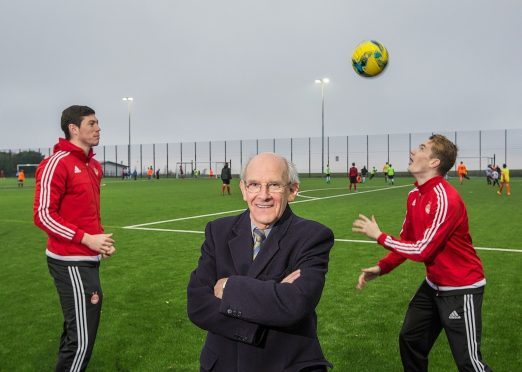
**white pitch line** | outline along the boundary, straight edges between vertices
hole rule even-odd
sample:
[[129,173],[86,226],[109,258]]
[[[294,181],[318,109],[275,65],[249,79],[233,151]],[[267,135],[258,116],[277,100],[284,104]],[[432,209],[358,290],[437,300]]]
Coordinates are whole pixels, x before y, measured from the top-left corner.
[[511,252],[522,253],[522,249],[513,249],[499,248],[481,247],[475,247],[475,249],[480,250],[494,251],[498,251]]
[[409,187],[413,186],[408,184],[409,185],[396,186],[378,189],[372,190],[361,191],[335,195],[323,197],[318,197],[315,199],[311,199],[305,200],[295,201],[289,204],[305,203],[318,200],[322,200],[335,198],[347,196],[351,196],[380,191],[385,191],[394,189],[398,188]]
[[122,227],[125,229],[133,229],[139,227],[152,225],[165,223],[169,222],[173,222],[200,218],[226,214],[240,212],[242,212],[246,209],[241,209],[239,210],[233,210],[208,214],[185,217],[184,217],[173,219],[153,222],[135,225],[128,226]]
[[[246,209],[241,209],[237,210],[233,210],[208,214],[192,216],[153,222],[122,227],[125,229],[133,229],[139,227],[147,226],[165,223],[181,221],[185,220],[201,218],[233,213],[242,212]],[[397,186],[378,189],[374,190],[370,190],[336,195],[323,197],[316,197],[316,198],[292,202],[291,204],[303,203],[308,202],[327,199],[342,197],[367,193],[379,191],[383,190],[384,191],[408,186],[411,187],[411,185],[404,185],[400,186]]]
[[300,192],[296,195],[303,198],[312,199],[318,199],[318,197],[314,197],[302,195]]
[[200,234],[204,234],[204,231],[183,230],[169,229],[155,228],[139,227],[123,227],[127,229],[140,230],[153,231],[172,232],[183,233]]

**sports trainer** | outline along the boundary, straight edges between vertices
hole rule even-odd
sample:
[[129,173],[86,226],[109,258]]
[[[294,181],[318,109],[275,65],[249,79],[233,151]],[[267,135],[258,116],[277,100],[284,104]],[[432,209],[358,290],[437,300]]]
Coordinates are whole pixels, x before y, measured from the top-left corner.
[[34,223],[48,234],[46,253],[49,271],[54,280],[59,296],[64,318],[63,331],[61,338],[56,371],[84,371],[90,359],[94,344],[98,327],[103,297],[99,276],[100,258],[110,256],[115,253],[113,234],[105,234],[100,220],[100,181],[102,177],[102,167],[94,158],[92,147],[98,145],[100,138],[100,128],[94,110],[86,106],[71,106],[63,111],[61,119],[61,127],[65,135],[54,147],[53,155],[43,160],[38,167],[36,173],[36,187],[34,203]]
[[357,287],[361,290],[369,280],[388,273],[407,259],[424,263],[426,267],[426,278],[410,302],[399,338],[401,358],[405,371],[428,371],[428,355],[441,330],[445,330],[453,356],[459,371],[491,371],[483,360],[480,349],[482,325],[481,311],[485,282],[482,264],[472,244],[469,229],[466,208],[459,194],[443,177],[454,165],[457,154],[457,147],[443,135],[433,135],[410,154],[409,172],[416,178],[415,188],[408,194],[406,215],[399,239],[382,232],[374,217],[369,218],[361,214],[353,224],[352,231],[365,234],[390,251],[377,265],[362,270]]
[[208,332],[200,357],[200,371],[226,372],[245,371],[252,372],[325,371],[330,364],[324,357],[317,335],[317,320],[315,309],[319,302],[325,282],[330,250],[333,245],[334,239],[332,231],[319,223],[301,218],[294,214],[287,204],[296,197],[299,187],[298,174],[294,165],[281,156],[271,153],[262,153],[252,158],[245,166],[241,175],[240,188],[248,209],[238,216],[227,217],[210,222],[206,227],[205,236],[198,265],[191,275],[188,287],[188,314],[192,322]]
[[228,161],[227,163],[226,161],[221,171],[221,175],[222,185],[221,189],[222,195],[225,195],[225,189],[226,189],[229,196],[231,194],[230,187],[230,182],[232,178],[231,170],[228,165]]

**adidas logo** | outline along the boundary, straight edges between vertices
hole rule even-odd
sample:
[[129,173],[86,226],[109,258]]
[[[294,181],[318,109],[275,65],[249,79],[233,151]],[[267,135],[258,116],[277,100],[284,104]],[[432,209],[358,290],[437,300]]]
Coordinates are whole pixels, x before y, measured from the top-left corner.
[[461,319],[461,315],[460,317],[459,314],[454,310],[449,316],[448,318],[451,319]]
[[75,165],[74,169],[74,173],[81,173],[81,170]]

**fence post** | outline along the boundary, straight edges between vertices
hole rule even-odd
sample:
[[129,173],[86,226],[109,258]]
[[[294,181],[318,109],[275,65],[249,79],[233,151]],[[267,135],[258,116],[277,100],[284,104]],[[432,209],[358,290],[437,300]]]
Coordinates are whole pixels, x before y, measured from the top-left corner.
[[370,136],[366,135],[366,166],[368,170],[370,169],[369,160],[369,137]]
[[387,160],[389,164],[390,160],[390,147],[389,136],[391,135],[387,134]]
[[482,151],[481,130],[479,130],[479,171],[483,170],[482,169],[481,159],[482,157]]
[[349,167],[349,136],[346,136],[346,157],[347,155],[346,162],[346,173],[348,173]]
[[311,146],[312,140],[309,136],[308,139],[308,178],[312,177],[312,159]]
[[[210,169],[212,169],[212,141],[208,141],[208,162],[209,168],[208,166],[209,172],[208,170],[210,176]],[[216,171],[217,173],[217,168]]]
[[327,140],[327,163],[329,167],[330,159],[330,138],[328,135]]
[[504,150],[505,154],[504,159],[504,163],[507,164],[507,129],[505,129],[505,137]]
[[155,173],[156,169],[156,164],[155,157],[156,159],[155,154],[155,144],[153,144],[153,168]]
[[240,140],[240,169],[242,169],[243,165],[243,151],[242,140]]
[[169,175],[169,156],[168,143],[166,143],[166,176],[168,179]]
[[[455,136],[455,140],[454,143],[456,147],[457,145],[457,131],[455,131],[455,135],[454,138]],[[454,165],[455,171],[457,170],[457,160]]]
[[290,159],[293,164],[293,138],[290,138]]

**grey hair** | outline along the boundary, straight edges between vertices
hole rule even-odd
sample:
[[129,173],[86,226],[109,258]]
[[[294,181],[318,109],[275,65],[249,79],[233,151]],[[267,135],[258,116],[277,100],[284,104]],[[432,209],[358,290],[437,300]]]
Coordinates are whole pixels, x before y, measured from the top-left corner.
[[[278,154],[269,152],[266,154],[272,154],[277,158],[283,161],[286,165],[286,172],[287,179],[290,184],[298,184],[300,183],[299,179],[299,175],[295,164],[289,161],[284,157]],[[241,180],[245,182],[246,171],[250,163],[257,155],[250,157],[248,161],[243,165],[240,176]]]

